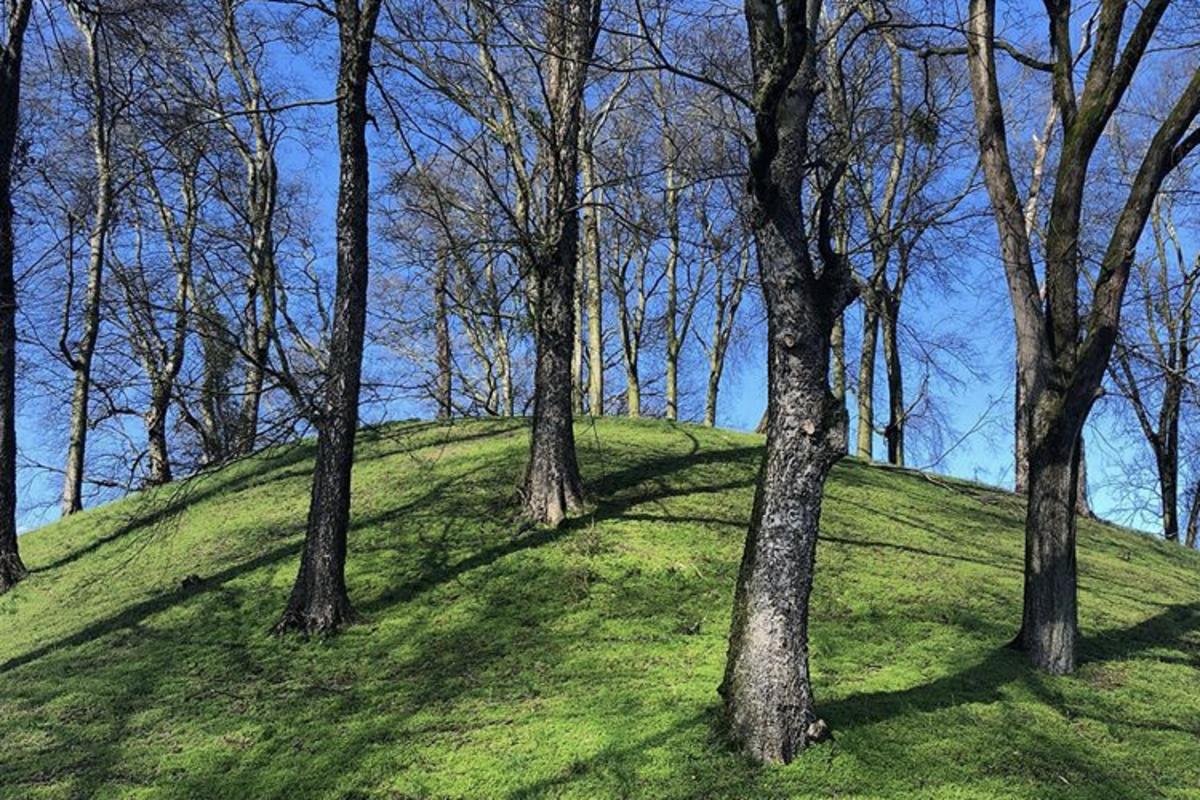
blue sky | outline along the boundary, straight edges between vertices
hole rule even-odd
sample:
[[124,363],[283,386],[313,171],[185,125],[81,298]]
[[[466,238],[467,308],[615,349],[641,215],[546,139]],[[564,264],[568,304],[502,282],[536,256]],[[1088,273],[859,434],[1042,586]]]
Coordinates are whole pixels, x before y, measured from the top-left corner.
[[[927,467],[937,454],[943,456],[931,466],[934,471],[1006,486],[1012,481],[1012,326],[1001,266],[994,256],[994,238],[989,217],[956,252],[949,292],[915,285],[906,302],[904,314],[910,342],[938,333],[971,341],[970,369],[948,357],[942,367],[957,375],[957,380],[931,379],[931,393],[936,397],[945,426],[939,448],[917,431],[910,438],[910,464]],[[317,244],[328,270],[337,171],[332,108],[325,106],[293,112],[297,134],[287,140],[281,154],[281,173],[304,175],[319,233]],[[724,374],[719,424],[741,430],[751,430],[762,415],[766,394],[762,327],[753,332],[744,352]],[[1144,445],[1115,435],[1100,415],[1093,415],[1087,435],[1093,507],[1104,517],[1131,505],[1130,486],[1112,478],[1122,451]],[[21,527],[30,527],[54,519],[60,477],[29,468],[20,475],[22,490]],[[329,43],[314,43],[306,57],[286,56],[294,97],[330,97],[333,93],[331,70],[318,68]],[[66,420],[49,420],[24,412],[19,419],[19,438],[28,448],[43,440],[44,425],[64,426]],[[423,415],[428,409],[411,402],[399,401],[364,410],[365,421]],[[855,383],[858,307],[848,311],[850,384]],[[882,362],[877,371],[876,414],[886,415]],[[1152,529],[1157,522],[1152,512],[1121,520]],[[911,393],[921,381],[920,369],[910,365],[905,381]],[[62,454],[53,452],[29,452],[36,460],[57,464]],[[698,416],[703,397],[684,397],[692,416]],[[386,125],[372,133],[374,145],[386,145]],[[876,441],[876,454],[882,457],[882,441]],[[1153,497],[1143,499],[1153,508]]]

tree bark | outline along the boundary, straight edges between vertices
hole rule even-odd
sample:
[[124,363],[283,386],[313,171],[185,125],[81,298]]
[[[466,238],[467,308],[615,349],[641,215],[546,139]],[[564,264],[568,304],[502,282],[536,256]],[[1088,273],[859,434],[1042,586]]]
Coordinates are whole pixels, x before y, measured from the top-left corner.
[[1200,481],[1193,485],[1189,507],[1186,536],[1185,545],[1189,548],[1196,548],[1200,534]]
[[[835,401],[829,385],[832,327],[853,294],[849,263],[831,244],[833,195],[846,167],[837,164],[826,174],[812,171],[807,131],[817,92],[816,39],[822,4],[814,0],[778,4],[747,0],[745,7],[753,71],[755,138],[750,150],[750,188],[755,207],[757,250],[767,312],[768,356],[767,442],[736,589],[726,670],[721,689],[731,736],[750,757],[761,762],[788,762],[811,742],[822,739],[827,729],[816,712],[808,665],[808,610],[824,482],[829,470],[845,452],[844,408]],[[808,219],[804,188],[816,184],[820,194],[816,225]],[[821,160],[837,157],[831,146]],[[820,271],[814,263],[813,250],[820,254]]]
[[1074,671],[1077,634],[1076,539],[1076,496],[1078,481],[1077,432],[1052,433],[1044,429],[1055,423],[1044,405],[1035,411],[1035,439],[1043,444],[1029,453],[1029,510],[1026,521],[1024,608],[1020,643],[1036,667],[1052,674],[1067,674]]
[[[767,445],[737,584],[725,677],[721,688],[733,736],[754,760],[787,763],[812,740],[820,738],[825,725],[817,718],[808,665],[808,602],[812,584],[823,488],[828,471],[845,452],[845,406],[835,401],[828,384],[832,316],[820,299],[791,289],[779,278],[763,282],[768,294],[768,373]],[[796,255],[788,250],[782,237],[767,229],[758,233],[763,274],[785,274],[795,268]]]
[[553,227],[549,247],[535,257],[532,272],[536,297],[536,360],[533,417],[529,460],[524,485],[524,510],[533,521],[557,527],[567,514],[582,508],[583,490],[576,455],[573,428],[571,358],[576,335],[573,313],[579,240],[579,141],[586,77],[599,31],[599,0],[556,0],[545,19],[547,45],[547,98],[550,114],[549,136],[541,156],[551,165],[545,205]]
[[603,297],[599,223],[600,208],[602,201],[600,194],[601,190],[597,183],[591,139],[586,137],[585,145],[581,151],[581,158],[585,204],[582,212],[585,265],[587,336],[588,410],[592,416],[602,416],[604,411]]
[[33,0],[6,0],[3,9],[7,16],[7,37],[0,50],[0,594],[6,592],[26,576],[27,571],[19,553],[16,520],[17,503],[15,406],[16,398],[16,323],[17,299],[14,275],[15,243],[13,230],[12,177],[20,104],[20,85],[24,38]]
[[168,449],[166,423],[171,397],[171,386],[155,386],[152,390],[151,404],[145,416],[149,462],[149,474],[147,482],[149,486],[161,486],[173,480]]
[[906,417],[904,399],[902,363],[899,347],[898,328],[899,304],[889,297],[884,300],[881,319],[889,403],[889,418],[884,434],[887,450],[887,460],[890,465],[905,466],[904,446]]
[[678,416],[678,374],[680,355],[686,331],[680,331],[678,292],[678,265],[681,247],[680,214],[680,190],[678,185],[677,166],[678,153],[670,132],[663,99],[665,191],[664,202],[667,220],[668,246],[666,261],[666,300],[665,317],[666,324],[665,415],[668,420],[676,420]]
[[381,0],[345,0],[338,0],[336,10],[339,33],[339,51],[337,116],[340,174],[337,207],[337,275],[330,345],[328,382],[318,430],[318,441],[304,549],[299,572],[276,632],[295,631],[304,634],[330,634],[351,620],[353,614],[344,579],[350,504],[351,477],[357,424],[369,272],[369,159],[365,133],[368,115],[366,94],[371,50]]
[[[844,408],[846,407],[847,393],[847,370],[845,344],[845,316],[843,312],[836,318],[831,334],[832,378],[832,392],[836,401]],[[849,417],[848,412],[844,418],[846,427],[842,438],[846,441],[848,450],[849,440]],[[841,248],[840,252],[845,252],[845,248]]]
[[436,393],[437,419],[448,419],[453,415],[452,394],[452,358],[449,325],[448,293],[448,267],[445,257],[439,257],[434,278],[435,335],[436,365]]
[[873,409],[873,392],[879,324],[879,315],[872,298],[869,294],[863,301],[863,330],[858,377],[857,418],[857,439],[856,456],[870,461],[873,457],[874,414]]

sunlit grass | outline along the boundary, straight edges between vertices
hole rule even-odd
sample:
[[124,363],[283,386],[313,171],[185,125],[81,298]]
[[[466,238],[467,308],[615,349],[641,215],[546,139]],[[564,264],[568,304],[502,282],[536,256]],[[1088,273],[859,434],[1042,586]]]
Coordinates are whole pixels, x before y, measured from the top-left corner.
[[595,508],[558,531],[522,530],[511,514],[528,435],[523,422],[406,423],[365,432],[359,449],[348,581],[360,622],[335,639],[309,642],[268,636],[295,573],[306,506],[311,447],[279,449],[204,477],[102,508],[21,537],[32,577],[0,601],[0,797],[294,798],[773,797],[1115,798],[1200,797],[1200,558],[1174,547],[1094,522],[1081,525],[1083,664],[1075,677],[1038,677],[1003,645],[1015,631],[1020,595],[1021,507],[1011,494],[845,461],[829,484],[814,601],[812,653],[818,702],[836,737],[785,768],[756,768],[730,752],[720,735],[718,696],[732,592],[760,454],[758,437],[664,423],[604,421],[577,426],[581,460]]

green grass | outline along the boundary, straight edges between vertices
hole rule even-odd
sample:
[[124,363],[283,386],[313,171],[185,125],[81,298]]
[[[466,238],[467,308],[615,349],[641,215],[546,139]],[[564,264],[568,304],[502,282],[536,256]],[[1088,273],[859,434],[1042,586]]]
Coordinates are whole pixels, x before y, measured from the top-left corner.
[[731,600],[760,452],[760,437],[655,422],[579,424],[580,457],[595,509],[557,531],[517,531],[511,504],[528,441],[522,422],[464,421],[454,425],[400,424],[364,432],[356,471],[348,582],[361,622],[331,640],[305,642],[268,636],[295,574],[306,505],[312,446],[279,449],[204,477],[87,512],[21,538],[31,577],[0,601],[0,797],[9,798],[690,798],[694,797],[1101,798],[1200,798],[1200,557],[1149,538],[1087,521],[1080,528],[1082,664],[1076,676],[1052,679],[1029,672],[1020,656],[1003,648],[1019,617],[1022,511],[1012,495],[973,485],[845,461],[828,483],[812,615],[815,693],[836,738],[804,753],[789,767],[758,768],[731,752],[720,734],[716,688],[722,673]]

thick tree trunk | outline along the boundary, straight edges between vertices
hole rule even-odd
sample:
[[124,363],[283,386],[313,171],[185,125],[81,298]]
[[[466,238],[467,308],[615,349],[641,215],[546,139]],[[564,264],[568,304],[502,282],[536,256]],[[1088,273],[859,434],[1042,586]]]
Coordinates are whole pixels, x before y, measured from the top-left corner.
[[357,423],[369,271],[369,162],[365,131],[368,118],[366,95],[371,49],[380,0],[364,0],[361,10],[358,0],[339,0],[337,7],[339,34],[339,58],[337,115],[340,167],[337,209],[337,274],[329,358],[330,373],[318,431],[318,441],[304,549],[300,569],[286,609],[275,630],[317,634],[332,633],[353,617],[344,577],[350,505],[351,479]]
[[874,416],[873,409],[873,396],[876,356],[879,324],[879,316],[870,297],[864,297],[863,306],[863,330],[858,379],[857,418],[857,440],[856,455],[860,458],[871,460],[873,455]]
[[[769,296],[767,445],[736,590],[726,674],[721,688],[733,736],[753,759],[765,762],[789,762],[811,740],[820,738],[825,728],[816,713],[808,666],[808,601],[812,583],[823,488],[828,471],[845,452],[845,407],[837,403],[828,389],[831,318],[809,298],[782,282],[771,284],[764,279]],[[793,258],[781,238],[766,230],[760,232],[759,249],[763,261]],[[785,272],[785,268],[763,266],[763,272]]]
[[437,419],[448,419],[453,415],[452,396],[452,358],[449,325],[448,293],[448,267],[444,257],[439,259],[434,279],[435,334],[436,368],[436,389]]
[[1023,619],[1019,641],[1035,666],[1051,674],[1068,674],[1075,670],[1075,648],[1078,635],[1076,569],[1076,501],[1079,461],[1078,422],[1063,419],[1054,411],[1055,401],[1046,390],[1041,407],[1033,409],[1034,419],[1030,429],[1029,474],[1029,503],[1026,520],[1025,578]]
[[899,347],[898,328],[899,304],[888,298],[882,317],[884,357],[885,361],[889,404],[889,419],[884,434],[887,450],[887,460],[890,465],[905,466],[904,444],[905,434],[905,414],[902,363]]
[[[1014,461],[1015,469],[1014,492],[1019,495],[1028,495],[1030,464],[1029,463],[1028,422],[1022,415],[1029,412],[1030,406],[1025,402],[1021,371],[1018,364],[1016,372],[1014,415]],[[1079,466],[1077,477],[1075,508],[1077,514],[1088,517],[1093,516],[1090,506],[1087,476],[1087,463],[1086,452],[1081,435],[1079,442]]]
[[525,481],[525,507],[532,520],[557,526],[566,515],[582,508],[583,492],[576,458],[571,398],[570,356],[574,336],[571,301],[574,272],[573,261],[555,261],[535,269],[540,291],[539,306],[534,408],[530,458]]
[[7,40],[0,41],[0,594],[7,591],[28,574],[19,553],[16,523],[17,496],[15,408],[17,295],[14,274],[15,244],[13,229],[14,209],[12,203],[12,170],[18,124],[21,69],[24,37],[30,14],[31,0],[11,0],[2,7],[8,15]]

